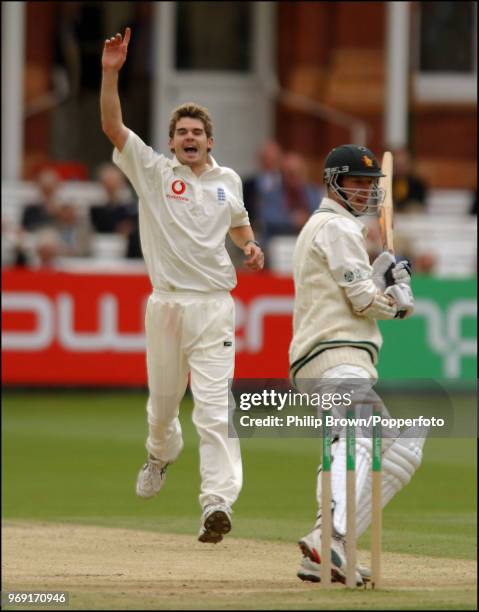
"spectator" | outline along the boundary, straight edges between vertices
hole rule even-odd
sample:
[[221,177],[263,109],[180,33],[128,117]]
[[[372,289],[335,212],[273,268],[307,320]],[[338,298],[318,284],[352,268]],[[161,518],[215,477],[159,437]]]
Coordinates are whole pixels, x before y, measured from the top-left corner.
[[297,153],[287,153],[283,159],[281,169],[281,182],[268,191],[263,193],[258,202],[257,218],[263,244],[266,249],[270,239],[275,236],[282,235],[296,235],[300,230],[311,213],[318,207],[320,198],[320,190],[315,186],[306,182],[306,168],[303,159]]
[[321,197],[319,188],[307,182],[307,169],[303,158],[296,153],[291,152],[284,157],[282,167],[283,184],[287,207],[289,211],[291,221],[294,233],[299,233],[304,224],[314,210],[318,208]]
[[39,196],[38,200],[25,206],[22,216],[21,224],[24,229],[28,231],[34,231],[53,222],[60,202],[58,194],[61,181],[60,177],[57,172],[52,169],[44,169],[37,174],[36,182],[39,192]]
[[128,220],[131,216],[131,208],[136,207],[128,190],[122,173],[114,166],[108,163],[101,166],[98,173],[98,178],[104,190],[104,201],[90,207],[90,218],[93,228],[100,233],[121,233],[127,235],[131,229],[131,225]]
[[437,265],[437,256],[430,252],[425,252],[423,253],[417,254],[413,257],[412,262],[412,266],[416,274],[429,275],[434,275]]
[[59,207],[53,226],[57,231],[62,243],[62,249],[65,255],[70,256],[89,256],[91,252],[91,228],[87,219],[79,216],[75,207],[72,204],[66,203]]
[[3,234],[9,239],[10,245],[9,261],[14,265],[20,266],[47,267],[53,267],[58,257],[74,257],[81,256],[88,257],[91,253],[91,228],[87,219],[78,215],[77,209],[71,203],[61,203],[58,207],[56,212],[48,224],[43,225],[33,232],[26,232],[22,228],[14,234],[6,228]]
[[[274,197],[281,188],[282,181],[281,172],[281,165],[283,152],[279,144],[273,140],[267,140],[262,144],[257,153],[257,158],[258,170],[256,174],[246,177],[243,181],[243,200],[248,213],[251,224],[259,238],[261,239],[261,227],[258,217],[263,199],[267,200]],[[241,269],[243,274],[248,271],[244,269],[243,256],[227,236],[226,243],[226,248],[235,267]]]
[[60,236],[56,229],[52,227],[42,227],[35,235],[35,260],[32,267],[37,268],[54,268],[58,258],[66,253]]
[[1,245],[1,263],[2,267],[23,267],[28,265],[28,247],[25,230],[17,225],[13,225],[2,218],[1,223],[2,238]]
[[393,198],[396,213],[405,213],[424,212],[426,208],[427,187],[424,181],[413,172],[409,153],[406,149],[403,148],[394,150]]
[[282,181],[281,176],[282,151],[280,146],[276,141],[268,140],[259,149],[257,158],[259,170],[256,174],[245,179],[243,183],[243,191],[244,203],[249,215],[250,219],[253,225],[256,220],[257,214],[261,199],[280,187]]

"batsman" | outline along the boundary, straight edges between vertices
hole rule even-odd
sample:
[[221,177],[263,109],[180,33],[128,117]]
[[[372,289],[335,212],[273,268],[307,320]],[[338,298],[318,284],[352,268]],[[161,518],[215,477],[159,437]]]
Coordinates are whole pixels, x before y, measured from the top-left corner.
[[[325,159],[324,177],[327,193],[300,233],[294,252],[295,299],[292,340],[289,353],[291,379],[297,388],[307,381],[319,381],[339,379],[362,380],[370,388],[378,380],[377,365],[382,339],[377,320],[394,319],[399,323],[413,313],[414,302],[410,284],[410,268],[407,261],[397,263],[385,239],[384,250],[371,265],[365,245],[367,229],[360,219],[364,215],[377,215],[385,197],[385,190],[380,187],[380,178],[385,177],[373,153],[366,147],[347,144],[334,148]],[[303,556],[298,574],[299,579],[317,582],[321,580],[321,530],[324,513],[329,512],[332,524],[331,560],[326,563],[331,569],[331,580],[345,582],[347,573],[346,536],[346,442],[344,437],[333,436],[331,447],[331,508],[321,508],[321,465],[318,472],[317,488],[318,512],[313,530],[298,542]],[[406,430],[383,446],[381,503],[383,507],[408,483],[421,462],[424,438]],[[371,438],[358,437],[356,441],[356,533],[358,537],[367,529],[371,521],[371,481],[367,476],[371,461]],[[357,566],[355,584],[360,585],[370,577],[369,569]]]
[[203,510],[198,538],[203,543],[219,543],[231,528],[231,507],[238,497],[242,484],[242,466],[239,440],[228,437],[229,382],[233,377],[235,350],[235,309],[230,292],[236,285],[236,272],[224,245],[227,234],[246,257],[245,264],[250,270],[261,270],[264,262],[263,252],[255,240],[243,202],[241,180],[232,169],[218,165],[211,154],[214,142],[212,121],[207,109],[195,103],[185,103],[172,112],[169,128],[169,146],[172,158],[156,152],[123,123],[118,87],[119,72],[126,60],[131,30],[126,28],[124,37],[119,33],[105,41],[102,59],[103,74],[100,98],[102,129],[114,146],[113,160],[130,180],[139,198],[139,225],[142,251],[153,290],[148,299],[145,318],[149,398],[147,404],[148,436],[146,442],[147,460],[138,474],[135,491],[140,498],[149,499],[159,494],[164,485],[168,466],[176,461],[183,447],[183,437],[178,410],[189,380],[194,400],[193,421],[199,436],[201,487],[199,501]]

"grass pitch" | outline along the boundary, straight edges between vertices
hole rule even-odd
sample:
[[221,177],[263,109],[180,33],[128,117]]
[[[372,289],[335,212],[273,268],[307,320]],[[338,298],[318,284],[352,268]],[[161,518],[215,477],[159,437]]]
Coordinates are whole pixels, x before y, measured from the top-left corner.
[[[145,530],[167,534],[187,534],[195,539],[200,519],[197,435],[191,422],[191,399],[185,397],[180,414],[186,446],[179,459],[168,471],[168,481],[159,498],[146,502],[135,497],[134,488],[137,473],[145,459],[146,418],[145,413],[146,394],[138,392],[18,393],[3,394],[2,461],[2,515],[5,520],[36,521]],[[476,557],[476,438],[430,439],[426,441],[423,463],[409,485],[394,498],[384,511],[383,551],[388,553],[450,560],[453,569],[455,560],[474,561]],[[315,477],[320,455],[318,440],[309,438],[243,439],[244,488],[234,508],[233,537],[288,545],[299,561],[295,541],[310,530],[316,512]],[[229,590],[216,599],[218,609],[305,609],[309,608],[340,609],[475,609],[475,594],[444,588],[411,589],[401,593],[351,593],[336,590],[326,597],[311,585],[306,586],[293,578],[297,567],[293,564],[291,589],[286,592],[242,593]],[[193,609],[201,603],[198,595],[185,589],[180,608]],[[148,602],[143,595],[136,603],[152,609],[174,609],[165,601]],[[123,608],[118,600],[110,606],[104,598],[95,609],[135,609],[135,600]],[[359,548],[367,549],[370,537],[367,532],[359,541]],[[92,595],[85,595],[84,605],[95,605]],[[473,398],[463,398],[463,402],[475,409]],[[215,604],[205,600],[203,608],[214,608]]]

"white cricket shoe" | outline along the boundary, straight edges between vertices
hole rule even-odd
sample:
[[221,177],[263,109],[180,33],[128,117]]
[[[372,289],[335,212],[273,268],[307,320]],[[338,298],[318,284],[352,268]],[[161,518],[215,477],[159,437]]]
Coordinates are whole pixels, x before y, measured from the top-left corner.
[[320,571],[321,565],[313,561],[306,556],[301,559],[300,567],[297,573],[297,577],[304,581],[317,582],[321,581]]
[[205,506],[202,517],[202,524],[199,532],[198,541],[205,543],[218,543],[223,539],[223,535],[227,534],[231,529],[231,509],[220,497],[211,497],[212,501]]
[[297,542],[304,557],[306,557],[317,564],[320,564],[321,537],[321,533],[320,529],[316,528]]
[[[346,581],[346,562],[345,539],[334,534],[331,540],[331,581],[345,583]],[[320,529],[315,529],[300,540],[298,544],[304,557],[306,557],[317,565],[321,563],[320,553],[321,547],[321,534]],[[356,567],[356,585],[361,586],[365,583],[361,572]],[[371,575],[370,571],[363,567],[366,578]],[[307,579],[300,576],[298,571],[298,577],[304,580]],[[319,572],[317,578],[320,579]]]
[[166,479],[166,470],[169,464],[169,463],[158,460],[149,455],[147,461],[138,474],[136,485],[136,492],[137,496],[147,499],[157,495],[160,491]]
[[[297,577],[304,581],[317,582],[321,582],[321,564],[315,562],[307,557],[303,557],[300,563],[299,569],[297,573]],[[361,576],[364,583],[369,582],[371,579],[372,574],[370,569],[364,566],[358,565],[357,570]],[[331,578],[332,582],[338,582],[336,574],[332,572]]]

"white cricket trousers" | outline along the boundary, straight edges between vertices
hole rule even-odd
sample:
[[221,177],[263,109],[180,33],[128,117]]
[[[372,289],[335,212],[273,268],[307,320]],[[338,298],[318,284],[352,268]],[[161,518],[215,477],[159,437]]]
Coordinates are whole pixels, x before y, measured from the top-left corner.
[[[302,379],[316,383],[332,381],[343,379],[361,379],[365,381],[363,392],[367,392],[373,385],[375,381],[366,369],[355,365],[347,364],[336,366],[322,372],[318,368],[314,359],[300,369],[296,376],[298,386],[301,390]],[[332,492],[334,506],[333,515],[333,525],[336,532],[342,535],[346,535],[346,511],[347,507],[346,492],[346,465],[345,444],[341,444],[342,457],[335,456],[331,466]],[[369,464],[362,453],[362,440],[356,440],[356,486],[357,508],[363,503],[362,494],[369,476],[368,471]],[[321,515],[321,472],[318,470],[316,492],[319,511],[318,517]],[[371,493],[369,487],[369,498]]]
[[[391,429],[388,437],[383,438],[382,451],[382,507],[384,508],[389,502],[411,479],[421,462],[423,448],[427,434],[427,428],[410,427],[403,432]],[[371,521],[371,472],[372,448],[371,439],[358,437],[356,441],[356,483],[357,533],[358,537],[366,530]],[[346,512],[347,508],[346,491],[346,444],[343,436],[333,453],[333,459],[331,467],[333,508],[333,527],[341,535],[346,535]],[[310,389],[311,384],[342,379],[364,379],[364,386],[361,391],[365,393],[374,386],[375,381],[366,369],[353,365],[339,365],[321,373],[313,359],[303,367],[296,376],[298,385],[304,384]],[[316,492],[319,512],[317,518],[316,527],[321,526],[321,471],[318,471]],[[382,405],[382,415],[387,418],[389,414],[386,407]]]
[[185,292],[165,292],[154,290],[148,300],[145,319],[147,347],[147,363],[149,394],[147,413],[149,432],[146,444],[147,451],[155,457],[166,462],[174,462],[183,448],[182,432],[178,416],[180,403],[187,388],[189,373],[191,388],[194,400],[193,421],[199,436],[201,486],[199,500],[202,507],[208,504],[210,496],[218,496],[231,506],[238,497],[242,484],[242,468],[239,438],[228,438],[228,401],[230,395],[229,379],[233,379],[235,350],[235,319],[234,302],[229,292],[223,291],[209,293]]

